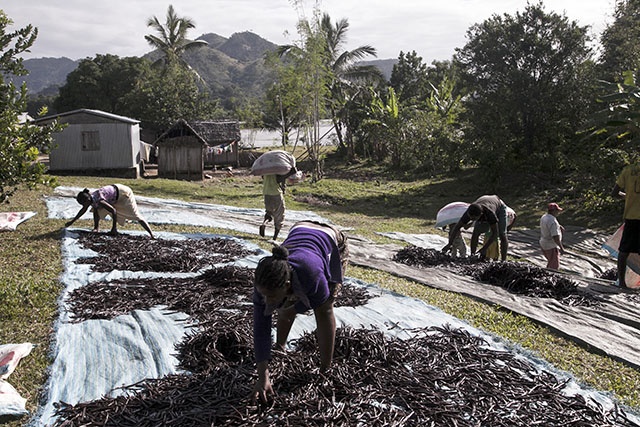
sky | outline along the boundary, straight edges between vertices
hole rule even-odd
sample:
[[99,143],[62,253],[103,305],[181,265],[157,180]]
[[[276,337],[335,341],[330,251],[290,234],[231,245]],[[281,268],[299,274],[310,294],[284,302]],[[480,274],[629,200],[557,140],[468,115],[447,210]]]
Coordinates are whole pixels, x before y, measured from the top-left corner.
[[[121,57],[141,56],[151,50],[143,36],[155,33],[147,25],[148,19],[155,16],[164,24],[168,6],[172,4],[178,16],[191,18],[196,25],[187,35],[194,39],[203,34],[215,33],[226,38],[237,32],[250,31],[276,44],[292,44],[299,39],[296,25],[300,18],[312,18],[315,9],[328,13],[334,22],[345,17],[348,21],[349,28],[344,49],[349,50],[365,45],[373,46],[377,51],[377,59],[397,58],[400,52],[415,51],[426,62],[451,59],[456,49],[465,46],[468,27],[496,15],[511,14],[523,11],[527,4],[527,0],[177,0],[167,2],[156,0],[1,0],[0,7],[14,23],[7,31],[14,31],[29,24],[39,29],[38,38],[28,53],[23,54],[22,58],[63,57],[74,59],[92,58],[99,54],[113,54]],[[615,0],[544,0],[545,11],[562,14],[582,26],[591,26],[591,35],[597,39],[602,31],[613,19]]]

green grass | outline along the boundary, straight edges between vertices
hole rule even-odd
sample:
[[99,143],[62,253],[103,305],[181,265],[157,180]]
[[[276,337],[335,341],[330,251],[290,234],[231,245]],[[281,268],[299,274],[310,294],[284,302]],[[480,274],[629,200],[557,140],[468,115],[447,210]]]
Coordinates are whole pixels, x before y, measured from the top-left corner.
[[[27,400],[28,410],[36,410],[38,395],[45,381],[52,327],[57,311],[57,299],[60,293],[59,279],[62,269],[60,238],[64,220],[48,219],[42,195],[54,193],[52,189],[40,187],[35,190],[24,189],[18,192],[9,205],[0,206],[0,211],[38,211],[37,215],[19,226],[16,232],[0,233],[0,343],[33,342],[37,347],[8,379]],[[410,233],[432,233],[437,210],[451,201],[471,201],[485,192],[474,171],[466,171],[456,179],[407,179],[388,175],[386,171],[367,165],[330,170],[326,178],[316,183],[306,182],[290,187],[286,195],[287,208],[297,210],[311,210],[345,227],[350,227],[352,233],[383,243],[392,242],[374,232],[394,231]],[[622,402],[640,409],[640,372],[604,356],[590,352],[527,318],[464,296],[432,288],[378,271],[351,266],[348,275],[424,301],[479,328],[513,342],[561,369],[570,372],[579,380],[597,389],[610,392]],[[139,195],[254,208],[263,208],[260,177],[237,174],[232,177],[217,176],[202,183],[161,179],[116,180],[129,186]],[[496,192],[519,213],[517,227],[535,228],[548,198],[562,202],[565,211],[560,219],[564,225],[579,225],[613,231],[621,215],[586,216],[581,201],[555,197],[552,192],[534,193],[512,186]],[[187,226],[164,226],[151,224],[154,230],[186,233],[201,232],[232,234],[266,246],[254,236],[226,230]],[[58,185],[94,188],[115,182],[113,178],[58,176]],[[92,222],[83,220],[74,225],[91,228]],[[141,230],[136,223],[123,228]],[[17,427],[25,420],[8,424]]]

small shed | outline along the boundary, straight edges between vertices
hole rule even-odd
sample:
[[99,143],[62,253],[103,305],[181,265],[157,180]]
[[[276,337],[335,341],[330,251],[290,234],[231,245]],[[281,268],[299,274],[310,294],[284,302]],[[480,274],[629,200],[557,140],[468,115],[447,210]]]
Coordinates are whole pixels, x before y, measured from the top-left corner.
[[100,175],[129,178],[138,178],[140,174],[140,168],[145,152],[141,150],[140,129],[138,120],[133,119],[98,110],[84,109],[80,109],[39,118],[32,122],[37,125],[46,125],[55,120],[68,126],[61,132],[53,134],[54,144],[49,156],[49,171],[56,173],[80,173],[84,174],[95,173]]
[[215,168],[219,166],[239,166],[239,143],[241,136],[239,122],[231,120],[217,121],[188,121],[180,119],[155,141],[154,145],[158,148],[158,177],[177,179],[203,180],[205,167]]

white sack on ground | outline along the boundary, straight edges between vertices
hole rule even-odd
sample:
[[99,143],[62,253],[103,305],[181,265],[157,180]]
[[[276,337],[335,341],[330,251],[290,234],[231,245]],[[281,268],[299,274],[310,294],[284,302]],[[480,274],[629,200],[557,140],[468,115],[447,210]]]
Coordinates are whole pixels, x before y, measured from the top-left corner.
[[21,343],[19,344],[8,344],[0,345],[0,422],[6,419],[9,420],[16,417],[21,417],[29,413],[26,408],[26,401],[8,381],[9,376],[12,374],[22,359],[28,355],[33,348],[33,344],[29,343]]
[[36,215],[38,212],[0,212],[0,231],[15,231],[18,225]]

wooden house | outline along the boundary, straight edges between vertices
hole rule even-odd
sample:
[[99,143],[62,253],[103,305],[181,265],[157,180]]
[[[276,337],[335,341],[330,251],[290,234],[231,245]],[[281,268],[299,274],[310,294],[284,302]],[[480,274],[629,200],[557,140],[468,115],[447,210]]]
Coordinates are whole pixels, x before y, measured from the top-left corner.
[[141,148],[139,121],[98,110],[81,109],[35,119],[33,123],[37,125],[45,125],[55,120],[68,126],[61,132],[53,134],[54,144],[49,156],[49,171],[55,173],[98,174],[98,175],[131,178],[139,178],[144,152]]
[[158,177],[177,179],[200,180],[204,179],[204,171],[206,167],[215,168],[219,166],[239,166],[239,156],[240,126],[238,121],[188,121],[180,119],[153,143],[157,148]]

